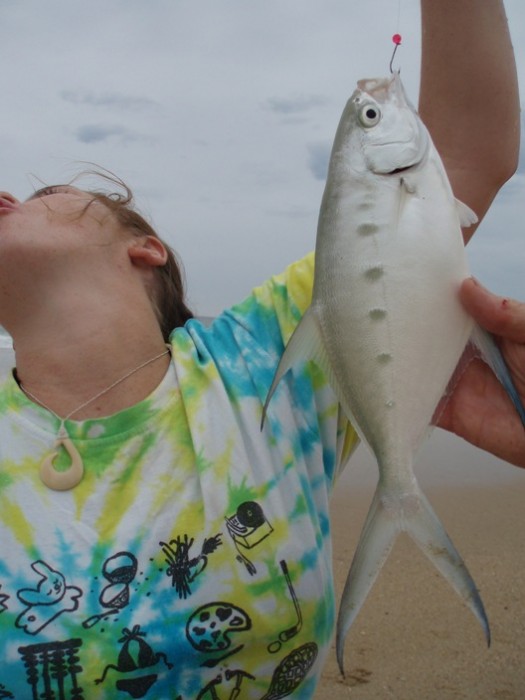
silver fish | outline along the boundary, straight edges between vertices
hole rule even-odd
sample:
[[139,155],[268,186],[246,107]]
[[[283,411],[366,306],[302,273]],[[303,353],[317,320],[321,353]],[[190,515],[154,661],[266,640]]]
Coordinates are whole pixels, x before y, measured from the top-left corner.
[[491,338],[475,325],[458,300],[458,287],[469,274],[461,228],[477,222],[476,214],[454,197],[441,160],[426,129],[405,94],[398,72],[386,79],[361,80],[343,112],[334,142],[318,225],[312,303],[289,342],[279,364],[265,404],[263,418],[281,376],[297,362],[313,358],[325,372],[349,420],[374,453],[379,467],[379,481],[344,588],[337,626],[337,660],[343,673],[344,639],[400,532],[407,532],[474,612],[490,642],[489,624],[474,581],[417,482],[413,469],[414,454],[427,434],[450,381],[470,339],[474,340],[508,391],[525,423],[525,413],[503,362]]

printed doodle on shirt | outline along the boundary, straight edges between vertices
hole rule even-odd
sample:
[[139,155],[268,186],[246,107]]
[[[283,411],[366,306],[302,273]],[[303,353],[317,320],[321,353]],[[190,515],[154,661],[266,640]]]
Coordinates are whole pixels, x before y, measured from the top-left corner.
[[68,586],[62,573],[52,568],[41,560],[31,563],[31,567],[41,578],[35,588],[24,588],[17,592],[18,599],[28,607],[19,615],[16,621],[16,627],[23,629],[27,634],[35,635],[51,622],[64,613],[77,610],[79,604],[78,600],[82,595],[82,590],[74,586]]
[[281,631],[278,636],[278,640],[273,642],[268,645],[268,651],[271,653],[277,653],[281,648],[282,644],[288,641],[294,637],[300,632],[303,623],[301,610],[291,579],[286,562],[285,560],[281,560],[280,565],[287,584],[289,593],[292,600],[295,611],[296,621],[293,625]]
[[251,629],[251,620],[243,610],[233,604],[225,602],[214,602],[203,606],[195,610],[188,620],[186,627],[186,635],[188,640],[194,648],[203,653],[212,654],[220,652],[219,656],[206,660],[200,665],[204,666],[213,667],[226,658],[238,652],[244,647],[243,643],[231,649],[232,644],[231,635]]
[[238,553],[237,560],[245,565],[248,572],[253,576],[256,572],[256,567],[240,549],[239,547],[246,549],[252,549],[269,535],[274,530],[264,515],[262,507],[256,501],[247,501],[240,504],[237,509],[235,514],[226,518],[226,523],[228,531],[233,540]]
[[130,585],[136,577],[138,563],[136,558],[132,553],[124,551],[107,558],[104,563],[102,570],[103,577],[109,582],[102,590],[98,600],[104,612],[93,615],[82,623],[84,628],[90,628],[102,620],[106,620],[111,616],[120,614],[121,610],[128,606],[130,601]]
[[83,690],[78,683],[77,674],[82,671],[79,661],[78,653],[83,641],[79,639],[73,639],[63,642],[56,642],[37,644],[18,648],[26,669],[27,681],[32,690],[32,697],[41,700],[84,700]]
[[269,689],[261,700],[278,700],[289,695],[299,687],[308,674],[317,657],[318,651],[317,643],[309,642],[294,650],[283,659],[274,671]]
[[194,538],[189,539],[187,534],[182,539],[179,535],[168,543],[160,542],[168,566],[166,573],[172,580],[172,585],[175,589],[180,599],[186,599],[191,593],[190,585],[204,570],[208,563],[208,556],[214,552],[222,543],[220,533],[212,537],[204,539],[200,553],[194,557],[190,557],[190,551],[194,543]]
[[199,693],[196,700],[219,700],[219,698],[226,700],[234,700],[240,696],[242,684],[244,680],[255,680],[254,676],[241,670],[234,670],[226,669],[225,674],[220,673],[209,682]]
[[[8,609],[7,602],[8,599],[9,601],[10,596],[1,592],[2,586],[0,583],[0,614]],[[0,694],[0,698],[2,697]]]
[[145,640],[147,633],[142,631],[139,625],[135,625],[132,630],[124,628],[123,635],[118,641],[123,645],[118,655],[117,663],[106,666],[101,677],[95,680],[96,685],[106,682],[110,670],[115,678],[115,688],[119,691],[126,693],[135,699],[144,697],[157,680],[160,672],[166,669],[172,669],[173,665],[168,661],[166,654],[162,652],[155,652]]

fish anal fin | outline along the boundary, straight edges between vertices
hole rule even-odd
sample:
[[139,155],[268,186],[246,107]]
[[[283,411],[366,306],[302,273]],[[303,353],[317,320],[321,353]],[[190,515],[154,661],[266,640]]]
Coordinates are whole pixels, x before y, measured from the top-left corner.
[[490,639],[489,626],[482,602],[473,580],[460,556],[426,498],[414,483],[404,494],[390,495],[388,488],[380,482],[376,490],[344,588],[337,624],[336,645],[337,660],[342,674],[345,638],[390,552],[399,532],[404,531],[409,535],[467,604],[482,626],[488,643]]

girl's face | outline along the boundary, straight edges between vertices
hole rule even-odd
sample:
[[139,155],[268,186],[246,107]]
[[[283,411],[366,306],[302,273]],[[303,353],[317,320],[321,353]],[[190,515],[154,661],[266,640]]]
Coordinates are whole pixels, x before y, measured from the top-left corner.
[[109,246],[117,240],[118,225],[108,209],[88,193],[68,185],[43,188],[24,201],[20,201],[7,192],[0,192],[0,268],[4,269],[6,263],[20,265],[36,259],[42,266],[49,262],[64,262],[65,255],[72,263],[74,254],[84,251],[84,256],[95,247]]

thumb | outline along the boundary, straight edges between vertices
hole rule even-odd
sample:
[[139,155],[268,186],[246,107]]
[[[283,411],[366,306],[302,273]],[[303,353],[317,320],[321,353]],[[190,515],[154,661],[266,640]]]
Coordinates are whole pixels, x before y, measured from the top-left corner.
[[512,299],[495,295],[484,287],[475,278],[469,278],[462,283],[459,294],[461,302],[468,313],[484,328],[490,332],[517,343],[525,343],[525,304]]

